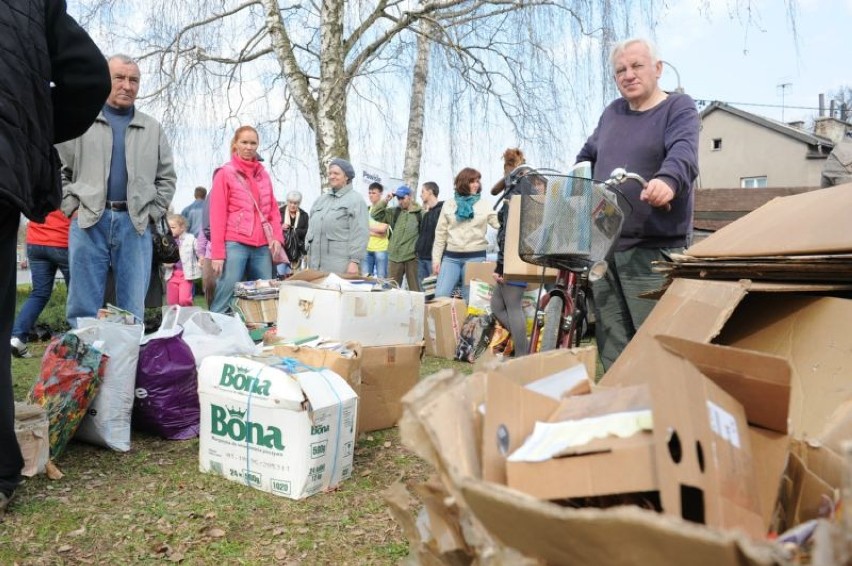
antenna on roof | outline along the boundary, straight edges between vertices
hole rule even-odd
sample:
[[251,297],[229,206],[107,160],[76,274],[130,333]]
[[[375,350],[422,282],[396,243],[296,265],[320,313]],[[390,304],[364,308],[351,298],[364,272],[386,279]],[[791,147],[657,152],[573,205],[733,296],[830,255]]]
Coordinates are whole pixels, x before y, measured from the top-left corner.
[[784,83],[781,83],[776,86],[781,89],[781,96],[782,100],[781,107],[781,121],[784,122],[785,98],[786,90],[792,86],[792,82],[788,82]]

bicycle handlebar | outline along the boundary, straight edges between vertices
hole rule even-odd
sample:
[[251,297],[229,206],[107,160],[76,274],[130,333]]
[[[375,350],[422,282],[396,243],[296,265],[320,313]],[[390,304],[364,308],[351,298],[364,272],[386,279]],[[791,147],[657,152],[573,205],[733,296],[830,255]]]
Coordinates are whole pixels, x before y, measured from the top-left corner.
[[[610,187],[618,186],[629,180],[637,181],[642,186],[643,190],[647,187],[648,183],[641,175],[627,171],[623,168],[620,167],[613,170],[608,180],[603,183]],[[671,203],[667,203],[657,208],[660,208],[667,212],[671,211]]]

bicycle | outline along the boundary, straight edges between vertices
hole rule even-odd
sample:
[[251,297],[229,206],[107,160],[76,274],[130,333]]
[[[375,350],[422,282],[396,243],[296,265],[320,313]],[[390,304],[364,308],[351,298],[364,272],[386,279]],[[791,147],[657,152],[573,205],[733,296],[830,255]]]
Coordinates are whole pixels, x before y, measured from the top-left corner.
[[[511,190],[520,197],[520,231],[518,248],[520,259],[542,267],[542,283],[530,340],[530,353],[579,345],[588,327],[587,291],[590,283],[604,276],[607,268],[606,260],[620,233],[625,216],[618,202],[618,186],[629,180],[635,180],[644,187],[647,183],[642,177],[619,168],[614,171],[606,181],[591,180],[590,166],[581,164],[572,171],[583,174],[573,175],[523,166],[509,174]],[[544,294],[544,268],[557,268],[556,282]],[[518,189],[518,183],[526,183],[527,187]]]

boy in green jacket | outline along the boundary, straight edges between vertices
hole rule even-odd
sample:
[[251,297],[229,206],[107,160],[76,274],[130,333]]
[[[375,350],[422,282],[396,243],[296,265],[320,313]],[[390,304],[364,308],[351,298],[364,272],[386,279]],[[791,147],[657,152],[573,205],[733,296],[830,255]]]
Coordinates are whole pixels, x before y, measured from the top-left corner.
[[[402,287],[403,275],[408,283],[409,291],[421,291],[418,278],[418,264],[415,249],[416,243],[419,235],[423,212],[421,206],[414,201],[411,189],[406,186],[401,186],[372,207],[371,217],[376,221],[388,224],[391,230],[388,248],[389,270],[389,276]],[[398,208],[388,208],[388,203],[393,198],[398,198]]]

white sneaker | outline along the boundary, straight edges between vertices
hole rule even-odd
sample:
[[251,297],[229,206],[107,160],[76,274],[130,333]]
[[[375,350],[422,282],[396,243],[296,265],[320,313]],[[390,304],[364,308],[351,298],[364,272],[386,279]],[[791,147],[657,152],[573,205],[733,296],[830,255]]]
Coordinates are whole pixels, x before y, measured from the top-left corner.
[[13,356],[17,358],[31,358],[32,354],[30,353],[26,344],[16,337],[12,337],[10,342]]

